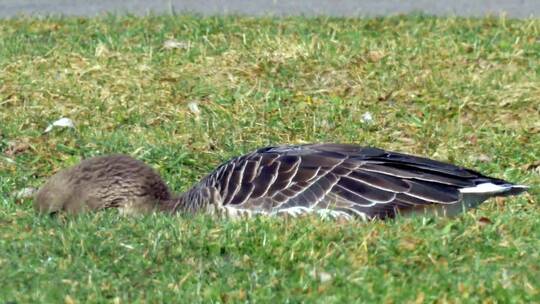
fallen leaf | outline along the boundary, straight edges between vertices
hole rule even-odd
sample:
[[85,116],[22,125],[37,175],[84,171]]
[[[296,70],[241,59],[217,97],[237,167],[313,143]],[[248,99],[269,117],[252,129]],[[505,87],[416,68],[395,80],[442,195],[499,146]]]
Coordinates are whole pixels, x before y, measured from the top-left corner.
[[498,205],[500,206],[504,206],[506,203],[507,198],[505,197],[496,197],[495,200],[497,204]]
[[28,150],[30,148],[30,144],[26,141],[25,141],[13,140],[15,141],[10,141],[4,155],[11,157],[24,152]]
[[379,101],[390,101],[394,93],[394,91],[391,91],[389,92],[384,95],[379,96],[377,99]]
[[377,62],[384,58],[386,55],[383,51],[375,50],[374,51],[370,51],[367,53],[367,57],[369,61],[373,62]]
[[478,222],[480,226],[484,226],[489,225],[494,223],[488,218],[486,217],[480,217],[478,220]]
[[235,294],[235,298],[238,300],[244,301],[246,298],[247,294],[244,289],[242,289],[238,290]]
[[536,134],[540,133],[540,122],[537,122],[536,124],[532,126],[527,129],[527,132],[531,134]]
[[540,167],[540,160],[538,160],[531,163],[523,165],[522,168],[523,169],[528,171],[535,170],[535,169]]

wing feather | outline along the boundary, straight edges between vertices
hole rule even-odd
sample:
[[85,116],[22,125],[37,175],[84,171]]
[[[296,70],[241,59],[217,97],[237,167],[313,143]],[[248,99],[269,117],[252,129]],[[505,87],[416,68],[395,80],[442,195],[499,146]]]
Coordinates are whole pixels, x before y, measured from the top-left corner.
[[273,162],[266,165],[260,164],[261,168],[260,173],[253,181],[255,188],[252,194],[252,197],[255,198],[261,197],[266,194],[278,176],[279,162]]
[[441,184],[421,181],[412,180],[406,182],[411,185],[411,189],[406,193],[411,196],[412,196],[429,201],[441,203],[445,204],[457,202],[460,198],[460,194],[459,190],[455,187],[451,187]]
[[371,202],[383,203],[387,203],[392,201],[395,197],[395,193],[387,191],[372,187],[367,184],[355,179],[348,176],[343,176],[338,183],[339,185],[347,190],[356,194]]
[[235,163],[227,185],[227,195],[225,196],[224,205],[229,204],[235,196],[238,191],[240,191],[243,178],[244,178],[244,172],[245,168],[248,162],[241,162]]
[[369,185],[385,191],[390,191],[398,193],[405,192],[409,190],[411,186],[407,183],[401,179],[394,176],[376,173],[377,172],[369,172],[362,170],[358,170],[351,172],[348,176]]
[[445,184],[458,186],[462,187],[466,187],[474,185],[471,180],[461,178],[447,173],[441,174],[443,173],[435,174],[429,171],[432,170],[426,170],[405,165],[400,165],[389,163],[366,163],[361,170],[389,175],[401,178],[412,178],[427,181],[434,181]]
[[273,214],[288,210],[295,214],[308,211],[325,210],[363,218],[381,218],[392,217],[401,211],[425,206],[454,204],[462,199],[460,188],[473,187],[485,181],[502,182],[471,170],[438,161],[372,148],[353,145],[331,144],[267,147],[234,159],[223,165],[205,179],[206,184],[217,185],[224,204],[234,208],[252,209]]

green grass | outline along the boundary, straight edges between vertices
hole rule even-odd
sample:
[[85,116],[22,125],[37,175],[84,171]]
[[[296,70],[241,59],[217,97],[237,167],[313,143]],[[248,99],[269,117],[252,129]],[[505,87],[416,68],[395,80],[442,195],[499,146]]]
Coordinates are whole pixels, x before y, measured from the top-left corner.
[[[17,19],[0,21],[0,267],[0,303],[71,302],[303,302],[451,302],[522,303],[540,301],[540,99],[540,21],[532,20],[437,18],[414,16],[374,19],[307,19],[199,18],[191,16],[134,18],[110,16],[96,19]],[[260,219],[237,221],[157,215],[138,218],[121,217],[113,211],[60,219],[35,215],[30,200],[15,200],[13,193],[25,187],[40,185],[49,175],[86,157],[113,152],[128,153],[156,167],[175,191],[184,190],[225,159],[271,143],[336,142],[359,143],[446,160],[533,187],[529,193],[515,198],[493,200],[455,219],[400,219],[388,222],[360,223],[333,223],[310,218],[296,220]],[[77,130],[57,130],[43,135],[46,125],[61,117],[73,118]],[[162,46],[171,38],[182,43],[183,48],[167,49]],[[190,101],[199,104],[199,115],[188,110]],[[374,122],[365,124],[361,116],[370,111]]]

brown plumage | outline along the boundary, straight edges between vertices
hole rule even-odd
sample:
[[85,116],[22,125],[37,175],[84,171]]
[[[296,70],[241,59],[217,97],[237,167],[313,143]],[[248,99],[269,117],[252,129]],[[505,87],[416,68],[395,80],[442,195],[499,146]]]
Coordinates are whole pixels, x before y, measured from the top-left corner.
[[270,215],[288,214],[293,216],[310,213],[318,213],[333,217],[371,219],[392,218],[399,214],[420,213],[428,212],[444,215],[455,215],[466,209],[475,207],[490,197],[520,194],[526,186],[515,185],[500,179],[488,177],[472,170],[433,160],[374,148],[340,144],[313,144],[307,145],[266,147],[225,162],[184,194],[173,198],[158,175],[146,165],[127,156],[114,156],[97,158],[83,161],[80,165],[57,174],[39,191],[36,201],[38,209],[46,211],[65,210],[75,212],[80,210],[132,206],[136,210],[144,212],[155,209],[173,212],[213,212],[224,213],[230,216],[261,214]]
[[44,213],[54,213],[60,211],[72,213],[109,208],[118,208],[127,213],[147,212],[156,208],[171,199],[171,195],[166,185],[158,174],[150,167],[141,161],[137,160],[125,155],[111,155],[84,160],[76,166],[62,170],[50,178],[39,190],[35,196],[34,205],[37,210]]

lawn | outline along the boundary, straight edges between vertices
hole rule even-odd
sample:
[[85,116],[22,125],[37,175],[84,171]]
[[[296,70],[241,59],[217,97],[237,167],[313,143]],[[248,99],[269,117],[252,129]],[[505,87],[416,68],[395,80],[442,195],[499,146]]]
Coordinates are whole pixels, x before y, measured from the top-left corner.
[[[17,18],[0,22],[0,303],[185,302],[305,302],[336,303],[354,302],[415,303],[525,303],[540,300],[540,21],[497,18],[473,19],[408,16],[375,19],[291,18],[283,19],[238,17],[202,18],[193,16],[107,17],[95,18]],[[241,221],[155,214],[143,217],[123,217],[112,211],[73,217],[51,218],[34,214],[31,199],[17,199],[14,193],[26,187],[37,187],[56,171],[87,157],[109,153],[127,153],[154,166],[175,191],[185,190],[219,163],[266,144],[336,142],[363,144],[440,159],[476,169],[490,175],[533,186],[524,196],[486,201],[480,208],[453,219],[400,219],[389,221],[339,223],[312,218],[294,220],[259,218]],[[73,120],[76,129],[55,128],[44,134],[45,127],[62,116]]]

